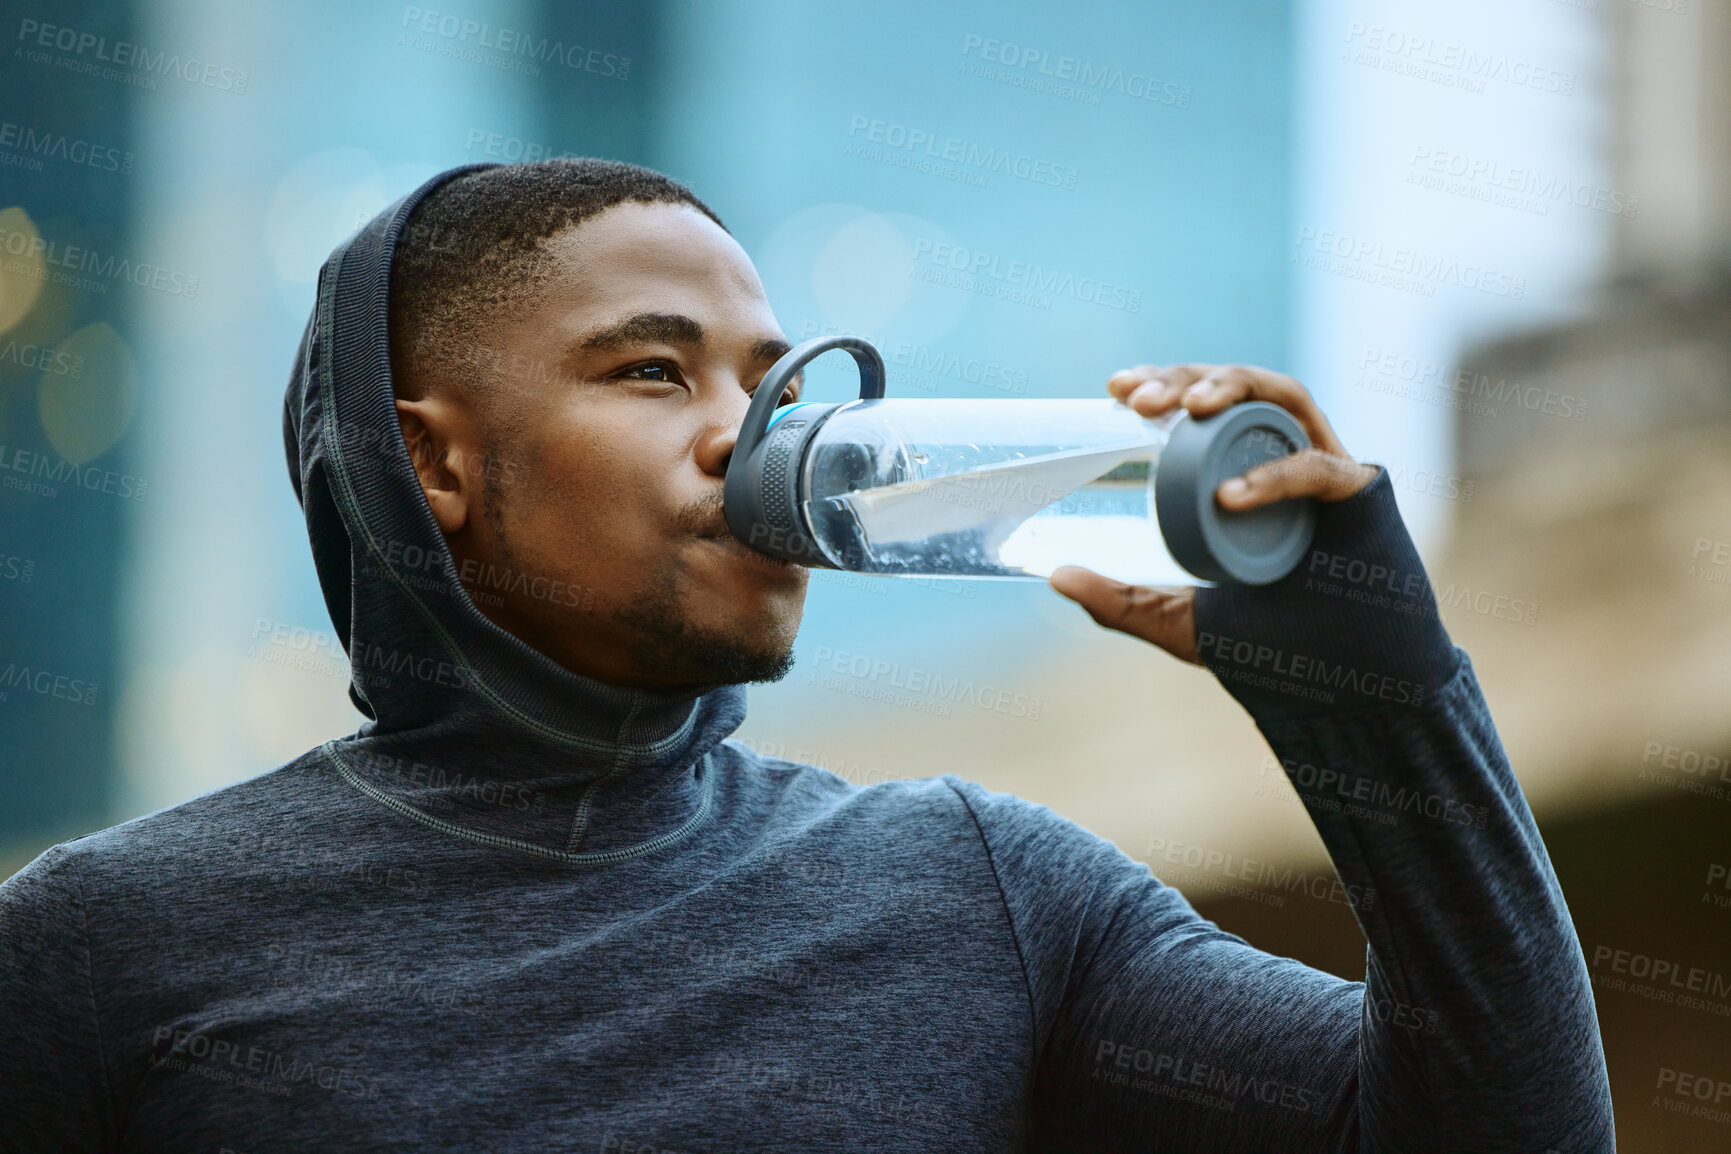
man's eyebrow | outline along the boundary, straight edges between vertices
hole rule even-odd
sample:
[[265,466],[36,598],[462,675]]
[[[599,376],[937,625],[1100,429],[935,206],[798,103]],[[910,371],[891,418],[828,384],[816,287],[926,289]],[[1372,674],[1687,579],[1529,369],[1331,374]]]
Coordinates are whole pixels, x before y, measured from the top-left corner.
[[773,363],[791,350],[792,346],[785,340],[777,338],[767,338],[754,344],[751,351],[751,360],[756,361],[765,361]]
[[575,351],[583,353],[606,351],[637,342],[661,342],[670,344],[699,345],[705,340],[702,326],[690,317],[676,314],[641,313],[598,330],[583,338],[576,346]]
[[[593,332],[578,343],[574,351],[581,353],[603,352],[633,343],[657,341],[670,344],[701,345],[705,338],[703,327],[692,318],[679,314],[641,313]],[[756,342],[749,353],[753,361],[775,362],[792,349],[791,344],[782,338],[766,338]]]

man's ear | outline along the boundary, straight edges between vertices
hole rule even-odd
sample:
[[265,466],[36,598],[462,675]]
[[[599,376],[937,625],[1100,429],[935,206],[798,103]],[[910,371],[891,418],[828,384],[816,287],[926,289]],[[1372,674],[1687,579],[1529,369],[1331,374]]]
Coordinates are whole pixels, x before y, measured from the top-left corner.
[[428,504],[442,532],[448,536],[458,533],[467,523],[471,502],[479,498],[475,478],[463,467],[473,437],[468,413],[448,398],[430,395],[418,400],[397,399],[396,404],[401,430]]

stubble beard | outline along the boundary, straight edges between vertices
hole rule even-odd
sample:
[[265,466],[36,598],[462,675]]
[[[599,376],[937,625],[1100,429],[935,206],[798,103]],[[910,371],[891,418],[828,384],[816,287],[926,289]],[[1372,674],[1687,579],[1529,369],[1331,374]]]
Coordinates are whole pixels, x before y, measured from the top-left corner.
[[[611,617],[631,639],[626,646],[626,660],[637,678],[666,689],[704,693],[726,684],[774,683],[786,677],[796,665],[791,645],[763,645],[734,634],[701,628],[690,621],[684,608],[689,599],[682,595],[683,566],[672,557],[649,588],[641,590]],[[493,486],[484,485],[481,512],[491,522],[501,561],[512,572],[523,572]],[[548,606],[525,606],[530,615],[555,628],[569,623],[547,619]],[[701,525],[705,513],[702,506],[687,510],[684,518]]]
[[739,636],[700,628],[692,623],[681,609],[684,603],[674,571],[665,569],[650,588],[640,592],[614,616],[633,636],[628,655],[631,666],[641,676],[658,681],[669,681],[700,692],[726,684],[771,683],[784,679],[795,665],[791,647],[756,645]]

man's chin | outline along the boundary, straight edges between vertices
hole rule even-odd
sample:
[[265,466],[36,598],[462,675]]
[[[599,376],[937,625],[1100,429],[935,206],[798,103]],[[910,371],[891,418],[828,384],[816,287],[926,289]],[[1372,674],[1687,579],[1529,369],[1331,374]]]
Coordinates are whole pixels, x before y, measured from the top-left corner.
[[652,597],[623,611],[618,620],[635,635],[630,662],[642,678],[672,688],[706,690],[729,684],[772,683],[786,677],[794,667],[792,639],[797,629],[797,616],[791,625],[775,618],[758,627],[730,623],[726,628],[696,624],[680,612],[681,607]]
[[762,660],[736,663],[724,668],[712,667],[706,671],[710,679],[697,680],[679,687],[685,691],[703,695],[728,685],[769,684],[783,680],[795,667],[791,652],[776,660]]
[[670,688],[705,693],[726,685],[774,683],[786,677],[795,666],[791,649],[777,653],[762,653],[718,643],[713,645],[689,645],[682,655],[685,659],[682,674]]

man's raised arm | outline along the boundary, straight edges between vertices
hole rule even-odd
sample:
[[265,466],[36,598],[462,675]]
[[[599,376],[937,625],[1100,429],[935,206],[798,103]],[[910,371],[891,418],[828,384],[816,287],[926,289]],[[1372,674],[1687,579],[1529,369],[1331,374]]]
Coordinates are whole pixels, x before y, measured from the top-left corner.
[[1032,1118],[1042,1148],[1089,1150],[1609,1151],[1614,1145],[1609,1088],[1585,961],[1538,831],[1503,751],[1467,657],[1448,640],[1419,557],[1401,521],[1386,471],[1352,462],[1298,382],[1262,370],[1187,366],[1114,377],[1113,392],[1151,415],[1181,402],[1199,416],[1248,398],[1280,402],[1304,422],[1317,448],[1251,472],[1242,487],[1221,487],[1227,508],[1308,493],[1322,501],[1314,549],[1294,573],[1271,586],[1179,591],[1135,589],[1077,569],[1061,570],[1052,582],[1101,621],[1207,665],[1251,714],[1307,805],[1347,891],[1376,896],[1353,907],[1370,945],[1365,983],[1350,983],[1260,951],[1215,928],[1137,864],[1039,807],[965,790],[993,859],[1028,971],[1037,1064]]

